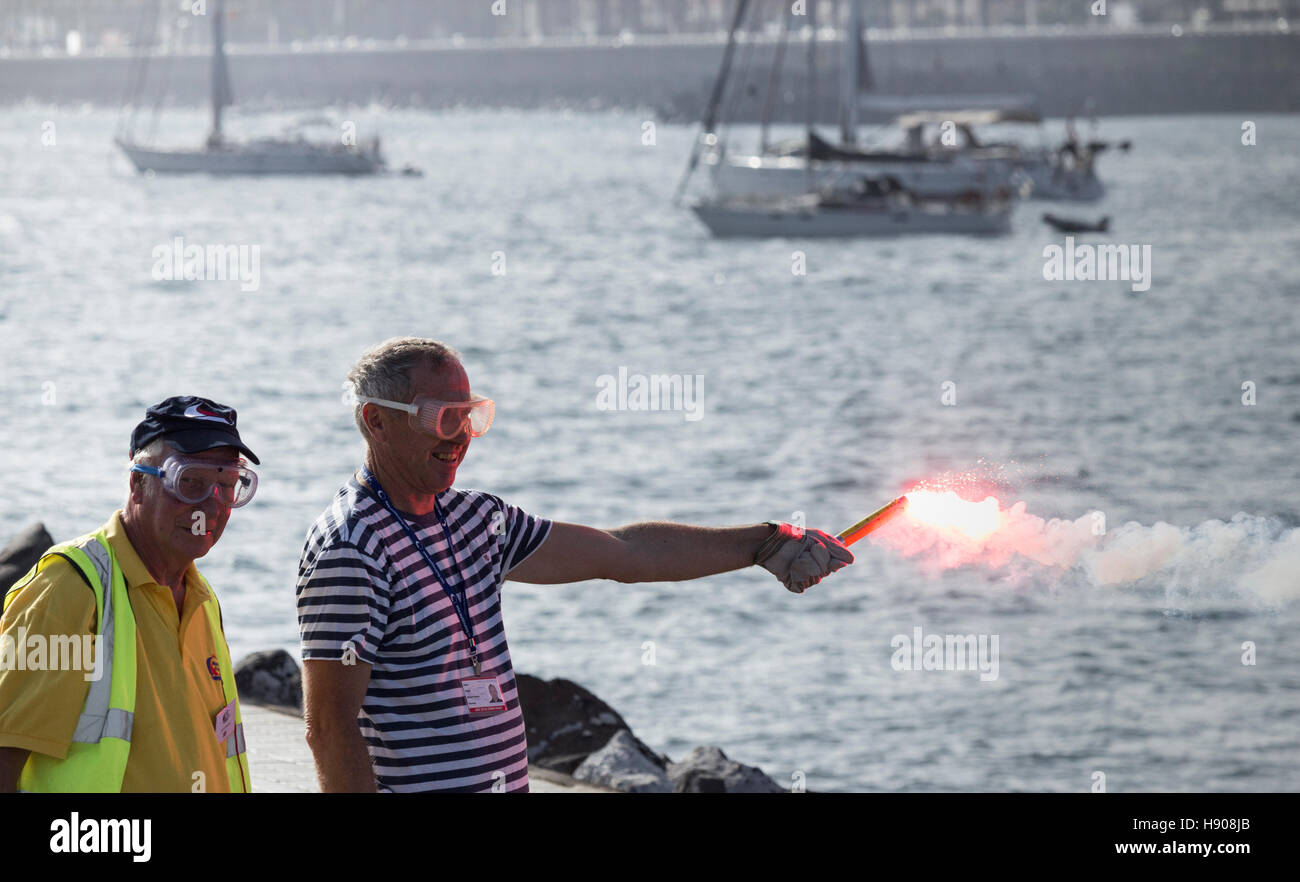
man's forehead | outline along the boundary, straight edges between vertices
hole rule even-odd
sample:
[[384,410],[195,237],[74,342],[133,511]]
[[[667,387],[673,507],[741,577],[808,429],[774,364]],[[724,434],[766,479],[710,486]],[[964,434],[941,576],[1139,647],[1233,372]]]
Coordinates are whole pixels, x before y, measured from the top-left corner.
[[448,361],[434,368],[426,363],[418,365],[411,370],[411,383],[414,396],[426,396],[450,400],[455,398],[468,396],[470,389],[469,379],[462,365],[455,361]]

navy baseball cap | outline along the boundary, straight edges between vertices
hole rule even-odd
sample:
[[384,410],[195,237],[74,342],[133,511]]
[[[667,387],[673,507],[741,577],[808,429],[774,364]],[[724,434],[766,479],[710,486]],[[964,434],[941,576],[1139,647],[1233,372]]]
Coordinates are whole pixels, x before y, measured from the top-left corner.
[[234,409],[197,396],[175,396],[167,399],[147,409],[145,418],[132,432],[129,455],[134,456],[136,452],[157,438],[163,438],[180,452],[192,454],[227,446],[237,448],[255,464],[260,464],[259,458],[242,442],[236,426],[237,414]]

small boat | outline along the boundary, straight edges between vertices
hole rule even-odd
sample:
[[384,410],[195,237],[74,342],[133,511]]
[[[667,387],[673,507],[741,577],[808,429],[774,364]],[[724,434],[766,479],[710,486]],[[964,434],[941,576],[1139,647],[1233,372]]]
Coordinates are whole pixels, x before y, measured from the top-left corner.
[[977,190],[950,200],[918,197],[892,179],[864,178],[856,187],[826,189],[793,197],[719,197],[694,204],[692,211],[718,238],[745,237],[805,237],[828,238],[884,236],[925,233],[990,235],[1008,232],[1013,201],[1009,193],[991,200]]
[[1067,139],[1054,149],[1044,148],[1026,149],[1022,160],[1018,167],[1030,180],[1032,187],[1032,197],[1037,199],[1087,202],[1101,200],[1107,189],[1096,173],[1096,159],[1103,151],[1116,147],[1126,154],[1132,147],[1131,141],[1126,139],[1113,145],[1108,141],[1094,140],[1080,143],[1075,133],[1072,121],[1067,121]]
[[1093,222],[1061,217],[1050,213],[1043,213],[1042,220],[1057,231],[1065,233],[1108,232],[1110,220],[1109,216],[1103,216],[1100,220]]
[[1032,199],[1090,202],[1099,201],[1105,194],[1105,187],[1095,172],[1095,155],[1086,149],[1073,150],[1068,142],[1055,150],[1042,148],[1027,150],[1018,168],[1030,180]]

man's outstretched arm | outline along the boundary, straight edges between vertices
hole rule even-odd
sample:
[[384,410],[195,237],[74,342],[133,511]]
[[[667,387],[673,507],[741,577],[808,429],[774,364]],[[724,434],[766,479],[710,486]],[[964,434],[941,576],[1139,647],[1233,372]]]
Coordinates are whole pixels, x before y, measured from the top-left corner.
[[757,552],[761,562],[792,590],[800,591],[853,560],[852,554],[835,538],[816,530],[798,531],[786,524],[779,528],[766,524],[735,527],[703,527],[661,522],[638,523],[607,531],[581,525],[555,522],[542,546],[506,575],[510,580],[542,584],[566,583],[594,579],[609,579],[625,583],[688,580],[752,566]]

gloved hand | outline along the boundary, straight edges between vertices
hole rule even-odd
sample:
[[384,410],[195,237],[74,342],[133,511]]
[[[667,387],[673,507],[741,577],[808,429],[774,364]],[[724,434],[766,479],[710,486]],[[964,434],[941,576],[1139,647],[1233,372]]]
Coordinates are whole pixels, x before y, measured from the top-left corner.
[[801,593],[828,575],[854,561],[852,553],[834,536],[818,530],[800,529],[788,523],[777,524],[777,530],[759,548],[754,562],[770,571],[792,592]]

